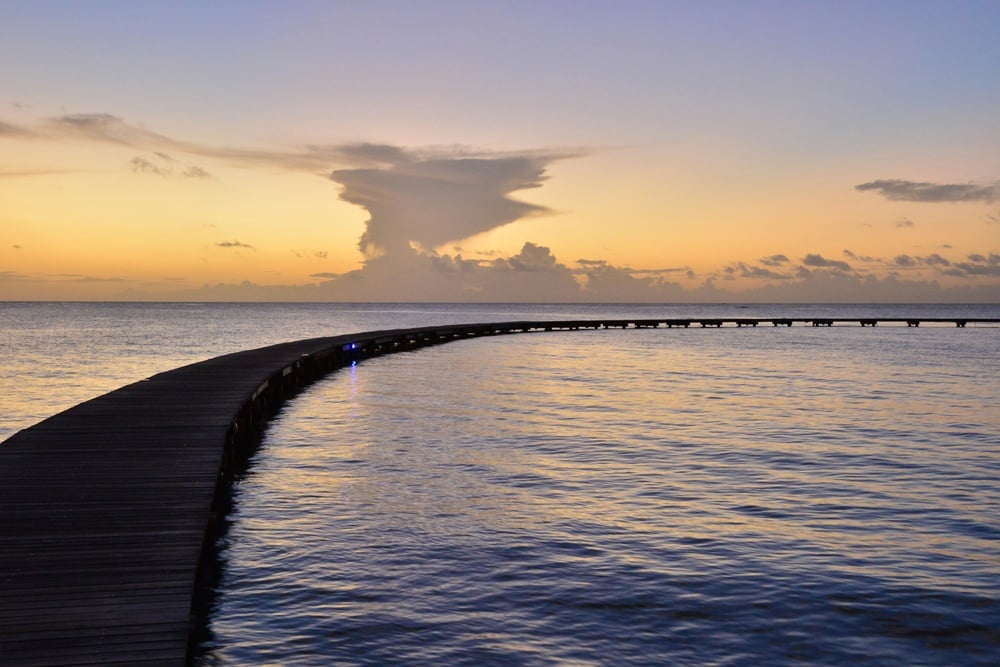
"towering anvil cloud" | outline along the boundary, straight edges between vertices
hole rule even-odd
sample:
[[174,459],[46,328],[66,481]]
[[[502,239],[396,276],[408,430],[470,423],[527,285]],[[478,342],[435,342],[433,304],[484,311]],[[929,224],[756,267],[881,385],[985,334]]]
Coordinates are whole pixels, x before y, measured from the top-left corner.
[[545,207],[517,201],[508,197],[512,192],[539,187],[545,179],[545,168],[551,161],[571,156],[563,154],[473,154],[455,150],[444,152],[420,153],[383,145],[364,144],[342,149],[342,155],[365,167],[335,170],[329,177],[343,186],[342,199],[366,209],[371,215],[358,247],[368,257],[397,255],[411,252],[411,242],[427,249],[468,238],[528,216],[549,212]]

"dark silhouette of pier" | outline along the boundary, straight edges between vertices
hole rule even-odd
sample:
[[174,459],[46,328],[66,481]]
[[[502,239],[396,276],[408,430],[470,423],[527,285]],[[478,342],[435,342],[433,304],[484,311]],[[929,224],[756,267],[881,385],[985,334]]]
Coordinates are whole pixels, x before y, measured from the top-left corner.
[[999,319],[737,319],[613,319],[452,325],[372,332],[298,341],[226,355],[159,374],[78,405],[18,433],[0,445],[0,665],[181,665],[189,658],[193,593],[203,551],[213,544],[217,494],[254,445],[260,427],[285,399],[320,377],[365,358],[476,337],[529,332],[610,328],[791,326],[796,323],[813,326],[942,323],[963,327],[970,323],[997,324]]

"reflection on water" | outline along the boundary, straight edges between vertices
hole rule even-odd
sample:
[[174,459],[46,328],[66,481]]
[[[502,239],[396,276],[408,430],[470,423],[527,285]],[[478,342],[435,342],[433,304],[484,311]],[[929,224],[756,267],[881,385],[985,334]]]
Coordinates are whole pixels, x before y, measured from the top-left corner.
[[366,361],[332,376],[296,399],[273,423],[247,477],[238,485],[232,526],[223,545],[226,569],[204,657],[205,663],[356,664],[995,664],[1000,650],[1000,558],[1000,413],[1000,341],[995,330],[793,329],[590,331],[481,339]]

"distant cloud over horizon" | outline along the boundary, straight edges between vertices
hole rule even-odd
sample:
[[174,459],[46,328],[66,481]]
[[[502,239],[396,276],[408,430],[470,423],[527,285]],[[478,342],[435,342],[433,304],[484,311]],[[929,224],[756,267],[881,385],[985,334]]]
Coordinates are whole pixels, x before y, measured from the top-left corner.
[[881,276],[870,270],[843,270],[844,263],[825,259],[820,253],[808,254],[810,266],[804,262],[784,273],[741,262],[726,265],[729,275],[746,275],[764,283],[749,289],[736,290],[719,287],[710,277],[698,286],[685,287],[666,278],[673,268],[652,277],[602,260],[580,259],[575,266],[564,264],[544,245],[528,242],[512,256],[470,260],[459,255],[415,253],[390,261],[383,257],[372,259],[361,269],[344,273],[320,272],[309,275],[320,282],[304,285],[260,285],[247,280],[241,283],[206,285],[201,288],[171,293],[172,297],[204,300],[403,301],[421,299],[446,302],[493,302],[515,300],[527,302],[575,302],[694,303],[735,302],[758,303],[791,302],[912,303],[945,300],[994,304],[1000,296],[1000,287],[994,283],[948,287],[918,274],[922,268],[937,276],[993,278],[1000,275],[1000,254],[969,254],[964,261],[954,262],[936,254],[924,257],[900,255],[886,262],[891,268],[905,270],[914,278],[902,278],[892,270]]
[[931,203],[954,202],[978,202],[991,203],[1000,196],[1000,183],[981,184],[973,183],[951,184],[942,184],[894,179],[872,181],[855,186],[855,190],[861,192],[874,191],[889,200]]
[[804,266],[816,268],[833,268],[842,271],[851,271],[851,267],[846,261],[826,259],[821,254],[807,254],[802,261]]

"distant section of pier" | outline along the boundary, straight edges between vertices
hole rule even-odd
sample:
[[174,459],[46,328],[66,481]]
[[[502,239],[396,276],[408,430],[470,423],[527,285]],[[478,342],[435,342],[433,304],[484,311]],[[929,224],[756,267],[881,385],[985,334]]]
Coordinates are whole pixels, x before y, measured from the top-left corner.
[[828,327],[836,325],[845,325],[876,326],[880,324],[905,324],[909,327],[919,327],[921,323],[942,324],[951,324],[962,329],[968,324],[1000,324],[1000,319],[980,318],[860,318],[846,319],[814,318],[793,319],[789,318],[730,318],[726,319],[710,318],[696,318],[694,319],[637,319],[603,320],[581,322],[537,323],[545,326],[546,330],[590,328],[640,328],[664,326],[668,328],[679,327],[687,328],[693,326],[722,328],[723,326],[754,327],[761,325],[785,326],[790,327],[794,324]]
[[1000,319],[746,319],[617,319],[471,324],[371,332],[299,341],[227,355],[162,373],[86,402],[20,432],[0,445],[0,663],[7,665],[182,665],[188,659],[193,594],[202,553],[214,543],[218,494],[254,446],[260,427],[290,395],[330,372],[369,357],[476,337],[520,333],[609,328],[807,326],[861,325],[1000,324]]

